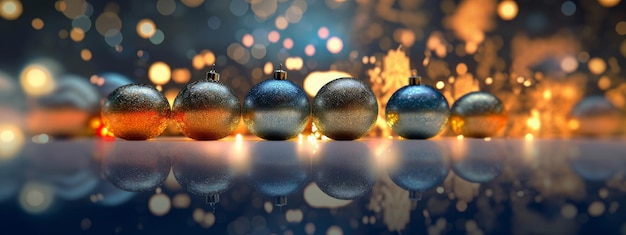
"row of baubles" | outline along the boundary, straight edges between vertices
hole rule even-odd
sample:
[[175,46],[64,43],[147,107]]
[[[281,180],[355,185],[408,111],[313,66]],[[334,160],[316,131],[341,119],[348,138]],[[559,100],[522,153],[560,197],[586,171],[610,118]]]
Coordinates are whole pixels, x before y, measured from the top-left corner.
[[[336,140],[353,140],[362,137],[372,129],[378,117],[378,103],[372,90],[363,82],[353,78],[339,78],[328,83],[319,90],[311,104],[305,92],[293,82],[287,80],[287,73],[280,68],[275,70],[273,78],[260,82],[249,91],[242,105],[234,93],[219,81],[220,75],[213,69],[207,73],[207,79],[191,83],[181,90],[175,99],[171,108],[165,96],[151,86],[135,84],[119,87],[107,97],[102,108],[102,118],[107,128],[117,137],[130,140],[144,140],[159,136],[165,129],[170,118],[175,121],[181,132],[192,139],[201,140],[218,140],[231,134],[238,125],[242,115],[244,121],[250,132],[261,138],[269,140],[286,140],[295,137],[303,131],[312,116],[314,124],[323,135]],[[501,101],[490,93],[480,92],[470,93],[458,99],[450,110],[447,99],[437,90],[421,83],[421,78],[413,74],[409,79],[409,85],[399,89],[390,98],[386,107],[386,117],[387,123],[397,135],[410,139],[425,139],[433,137],[442,131],[450,120],[451,128],[456,134],[472,137],[489,137],[500,131],[506,125],[506,111]]]

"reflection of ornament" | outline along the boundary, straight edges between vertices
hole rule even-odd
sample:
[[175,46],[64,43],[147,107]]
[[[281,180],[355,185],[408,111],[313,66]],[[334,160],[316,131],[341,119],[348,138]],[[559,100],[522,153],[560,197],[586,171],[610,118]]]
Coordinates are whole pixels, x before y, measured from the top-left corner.
[[592,96],[584,99],[577,104],[571,112],[570,126],[574,133],[583,136],[591,136],[595,137],[604,136],[610,136],[616,134],[619,130],[622,123],[622,113],[611,103],[602,96]]
[[182,89],[178,94],[172,105],[172,119],[175,121],[182,133],[191,138],[198,140],[216,140],[225,137],[234,131],[239,123],[240,117],[240,103],[237,97],[230,89],[219,82],[219,74],[213,69],[207,73],[207,80],[193,82]]
[[447,123],[450,112],[448,103],[445,97],[437,90],[429,86],[421,84],[421,78],[415,75],[409,78],[409,85],[401,88],[394,93],[390,98],[386,106],[386,115],[387,123],[395,133],[405,138],[412,139],[426,139],[434,136],[441,132]]
[[255,135],[264,139],[273,140],[284,140],[292,138],[296,136],[304,130],[310,118],[310,104],[305,92],[293,82],[287,80],[287,73],[282,70],[282,66],[274,72],[274,78],[263,81],[252,88],[246,96],[243,105],[243,118],[249,130]]
[[136,194],[135,192],[131,192],[119,189],[109,182],[102,180],[93,192],[94,195],[98,195],[95,197],[96,201],[95,204],[99,205],[112,207],[121,205],[133,198]]
[[450,123],[454,133],[468,137],[473,137],[480,138],[489,137],[495,135],[505,127],[507,120],[507,116],[505,108],[503,104],[498,98],[491,94],[486,92],[471,92],[458,99],[454,104],[451,109]]
[[325,193],[330,196],[338,199],[349,200],[357,198],[369,192],[375,183],[376,177],[373,165],[371,154],[368,147],[361,142],[325,142],[320,144],[318,154],[319,162],[314,163],[315,181],[316,185]]
[[167,100],[163,94],[151,86],[138,84],[132,84],[123,86],[118,88],[108,95],[102,108],[102,117],[106,127],[110,131],[117,137],[129,140],[145,140],[159,136],[167,126],[170,113],[170,106]]
[[274,203],[278,206],[284,206],[287,202],[286,196],[300,189],[306,181],[309,169],[300,158],[296,150],[297,142],[268,142],[265,141],[256,143],[252,146],[249,178],[258,190],[266,195],[274,197]]
[[503,166],[504,157],[506,153],[502,150],[501,143],[495,140],[489,141],[484,141],[481,139],[462,139],[464,140],[454,141],[451,147],[452,151],[452,170],[460,177],[468,181],[476,183],[483,183],[491,181],[501,173]]
[[229,166],[228,159],[228,151],[221,152],[217,151],[213,152],[207,152],[205,143],[197,142],[188,142],[186,143],[181,143],[173,160],[173,165],[172,170],[177,181],[183,188],[189,192],[197,195],[206,196],[207,203],[213,205],[219,202],[219,194],[230,188],[233,182],[235,175],[234,169]]
[[376,98],[371,89],[364,83],[356,79],[350,78],[339,78],[328,83],[320,89],[314,99],[312,106],[313,121],[322,134],[332,139],[339,140],[351,140],[360,138],[368,132],[374,125],[377,119],[378,113],[378,106]]
[[444,158],[440,149],[435,142],[427,141],[400,141],[391,146],[396,152],[392,152],[394,165],[389,168],[389,175],[392,181],[400,187],[409,191],[409,197],[412,199],[419,199],[421,193],[432,188],[442,183],[448,174],[449,168],[447,163]]
[[624,165],[622,146],[622,143],[618,141],[581,141],[571,140],[572,143],[569,148],[571,155],[569,161],[571,167],[574,172],[585,180],[592,181],[602,181],[607,179],[614,175],[622,169]]
[[171,161],[168,155],[162,152],[160,148],[161,143],[153,142],[114,142],[108,147],[113,148],[103,157],[102,164],[102,168],[105,178],[115,186],[123,190],[134,192],[148,191],[153,190],[163,182],[167,177],[171,168]]

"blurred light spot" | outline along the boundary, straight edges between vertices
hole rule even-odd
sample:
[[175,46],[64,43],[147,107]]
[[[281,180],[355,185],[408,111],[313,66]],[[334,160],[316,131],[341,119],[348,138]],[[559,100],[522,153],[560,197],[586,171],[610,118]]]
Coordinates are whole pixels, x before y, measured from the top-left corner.
[[264,208],[265,212],[269,214],[272,213],[273,209],[273,204],[271,202],[267,201],[264,204]]
[[242,38],[242,43],[244,46],[249,48],[250,47],[254,44],[254,39],[252,35],[250,34],[245,34]]
[[328,228],[330,229],[327,230],[326,235],[343,235],[343,232],[341,228],[335,225],[332,226]]
[[194,56],[192,60],[192,66],[197,70],[201,70],[205,65],[203,57],[203,55],[199,54],[198,54]]
[[76,27],[81,28],[84,32],[88,32],[90,30],[92,25],[91,22],[90,18],[84,15],[80,15],[72,20],[72,27]]
[[615,27],[615,30],[618,35],[626,35],[626,21],[621,21],[617,23]]
[[323,86],[329,82],[338,78],[347,77],[352,77],[351,75],[345,72],[332,70],[330,71],[326,71],[324,72],[320,71],[316,71],[308,74],[304,81],[303,85],[304,89],[309,96],[314,97],[322,86]]
[[123,40],[123,36],[121,32],[114,29],[110,29],[104,36],[105,36],[105,41],[109,46],[113,47],[117,47]]
[[294,44],[293,40],[290,38],[286,38],[283,42],[283,47],[288,50],[293,48]]
[[412,30],[404,29],[398,29],[394,31],[393,36],[394,40],[402,45],[406,47],[411,47],[414,43],[416,39],[415,36],[414,32]]
[[264,45],[260,44],[257,44],[252,47],[251,52],[252,56],[257,59],[261,59],[265,57],[266,53],[266,48]]
[[305,231],[307,235],[311,235],[315,233],[315,224],[311,222],[310,222],[305,225]]
[[31,23],[32,27],[36,30],[40,30],[43,29],[44,25],[44,21],[40,18],[36,18],[31,21]]
[[568,56],[561,60],[560,66],[563,71],[569,73],[574,72],[578,67],[578,61],[572,56]]
[[236,43],[231,43],[227,49],[227,53],[230,58],[237,61],[238,60],[239,60],[244,56],[245,52],[244,52],[245,50],[240,44]]
[[588,62],[588,61],[590,58],[590,56],[588,52],[584,51],[578,53],[577,58],[579,62],[584,63]]
[[302,210],[298,209],[293,209],[295,210],[287,210],[287,212],[285,214],[285,218],[288,223],[299,223],[301,222],[303,218],[303,214]]
[[250,2],[252,10],[256,16],[262,19],[265,19],[273,15],[276,11],[278,6],[277,1],[278,0],[255,0]]
[[230,10],[233,15],[238,16],[243,16],[247,12],[249,8],[249,3],[244,0],[232,0],[230,3]]
[[604,73],[604,72],[606,69],[606,63],[603,59],[596,57],[591,59],[590,60],[588,63],[588,68],[591,73],[598,75]]
[[21,16],[23,9],[23,7],[20,1],[16,0],[3,0],[1,1],[0,2],[0,16],[5,19],[8,20],[15,20]]
[[172,80],[174,80],[174,82],[181,84],[189,82],[191,78],[191,74],[188,68],[177,68],[172,71]]
[[43,144],[48,143],[50,138],[49,137],[47,134],[40,134],[32,137],[31,139],[33,143]]
[[153,36],[156,32],[156,26],[154,22],[152,20],[144,18],[137,23],[136,30],[138,34],[141,38],[148,39]]
[[290,6],[287,10],[285,14],[285,17],[289,23],[293,23],[294,24],[299,22],[302,18],[303,13],[301,9],[298,7],[294,6]]
[[22,72],[20,78],[21,85],[24,91],[27,95],[36,96],[44,95],[49,93],[53,91],[55,87],[54,80],[49,70],[42,66],[38,65],[28,65]]
[[610,78],[606,76],[602,76],[598,81],[598,87],[602,90],[606,90],[611,87],[611,82]]
[[526,87],[530,87],[532,84],[533,83],[529,80],[527,80],[523,82],[523,85]]
[[214,214],[210,212],[209,212],[205,214],[201,222],[201,224],[204,228],[208,228],[214,225],[216,218]]
[[565,1],[561,6],[561,10],[564,15],[568,16],[572,16],[576,11],[576,6],[573,2],[569,1]]
[[212,51],[208,50],[204,51],[203,52],[203,58],[204,62],[207,66],[211,66],[216,63],[216,59],[215,55]]
[[620,46],[620,52],[624,58],[625,56],[626,58],[626,39],[624,40],[623,40]]
[[221,21],[219,17],[215,16],[213,16],[209,18],[208,23],[208,27],[213,30],[217,30],[221,25]]
[[181,1],[184,5],[188,7],[193,8],[200,6],[203,2],[204,4],[204,0],[181,0]]
[[327,39],[329,37],[329,33],[330,33],[328,28],[326,27],[320,27],[317,33],[317,34],[320,39]]
[[340,38],[336,37],[332,37],[328,39],[326,46],[329,52],[333,54],[337,54],[341,52],[343,48],[343,42]]
[[193,212],[192,217],[196,223],[201,223],[205,215],[204,211],[200,208],[196,208]]
[[314,208],[330,208],[328,209],[344,207],[352,202],[352,200],[342,200],[331,197],[326,194],[320,190],[318,186],[314,183],[310,183],[309,185],[305,187],[304,192],[304,198],[308,205]]
[[63,1],[59,1],[61,2],[58,9],[61,9],[62,13],[68,18],[70,19],[74,19],[81,15],[85,14],[87,10],[89,5],[86,1],[82,0],[65,0]]
[[485,84],[487,85],[491,85],[493,82],[493,78],[491,77],[487,77],[485,80]]
[[156,216],[162,216],[166,214],[170,211],[171,207],[171,203],[170,199],[167,195],[163,194],[155,194],[150,198],[149,203],[149,209],[152,214]]
[[561,209],[561,216],[567,219],[573,219],[578,214],[577,209],[574,205],[568,204],[566,205],[564,205]]
[[459,63],[456,67],[456,71],[458,75],[465,75],[467,73],[468,69],[467,65],[464,63]]
[[176,194],[173,199],[173,206],[176,208],[188,208],[190,204],[191,201],[190,196],[184,193],[178,193],[180,194]]
[[268,41],[272,43],[275,43],[279,41],[280,37],[280,33],[277,31],[273,30],[268,33]]
[[60,39],[66,39],[69,35],[68,31],[64,29],[60,29],[62,30],[59,30],[58,35]]
[[16,156],[16,155],[22,148],[24,144],[24,138],[22,130],[17,126],[13,124],[4,124],[0,126],[0,141],[2,148],[0,148],[0,160],[10,159]]
[[298,70],[302,68],[304,64],[304,63],[301,57],[290,57],[286,59],[286,68],[289,70]]
[[159,29],[157,29],[154,34],[149,40],[155,45],[159,45],[160,44],[164,41],[165,37],[164,33]]
[[439,89],[443,89],[445,87],[445,83],[442,81],[438,81],[436,84],[436,88]]
[[534,139],[534,135],[531,133],[527,133],[525,136],[525,140],[529,141]]
[[457,138],[457,140],[463,140],[464,138],[464,136],[462,135],[458,135]]
[[86,49],[82,49],[80,55],[82,60],[86,61],[90,61],[92,58],[92,54],[90,50],[85,48]]
[[148,74],[150,81],[157,85],[161,85],[165,84],[170,81],[171,75],[171,71],[169,65],[163,62],[159,61],[152,64],[149,69]]
[[268,75],[272,73],[274,69],[272,64],[270,63],[272,62],[266,62],[266,64],[264,66],[263,70],[266,75]]
[[[105,12],[103,13],[97,17],[95,24],[96,29],[101,35],[106,37],[108,33],[109,35],[118,33],[121,29],[122,25],[122,21],[121,20],[118,16],[117,14],[110,12]],[[109,31],[113,30],[114,32],[112,33]]]
[[158,0],[156,4],[157,10],[160,14],[166,16],[170,15],[174,13],[176,9],[176,3],[173,1],[175,0]]
[[518,6],[516,2],[512,0],[505,0],[501,2],[500,2],[497,7],[497,12],[501,19],[506,20],[511,20],[515,18],[517,16],[518,12]]
[[621,0],[598,0],[598,2],[601,6],[606,7],[613,7],[619,4]]
[[52,205],[54,198],[54,190],[51,186],[39,183],[29,182],[22,189],[19,195],[19,203],[22,209],[29,213],[36,214],[44,212]]
[[254,81],[255,80],[260,80],[262,78],[263,74],[263,73],[262,69],[258,68],[254,68],[251,73],[251,75]]
[[595,217],[601,216],[605,211],[605,206],[603,202],[599,201],[594,201],[596,202],[591,203],[588,208],[588,212],[590,216]]
[[82,41],[84,39],[85,35],[84,31],[80,28],[72,28],[72,30],[70,32],[70,37],[73,41],[78,42]]
[[288,22],[286,18],[282,16],[278,16],[275,21],[275,25],[277,29],[282,30],[286,29],[288,25]]
[[315,55],[315,51],[316,51],[314,46],[311,44],[310,44],[305,47],[305,54],[310,57]]

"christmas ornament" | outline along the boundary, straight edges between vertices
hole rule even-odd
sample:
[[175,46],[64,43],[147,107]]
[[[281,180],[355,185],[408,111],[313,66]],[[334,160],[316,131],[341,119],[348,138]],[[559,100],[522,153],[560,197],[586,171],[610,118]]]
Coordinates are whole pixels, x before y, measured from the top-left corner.
[[256,85],[250,90],[245,98],[243,106],[243,117],[246,125],[252,133],[261,138],[269,140],[284,140],[292,138],[296,136],[303,131],[310,119],[310,104],[305,92],[293,82],[287,80],[287,72],[282,70],[282,64],[279,69],[275,70],[273,79],[266,80]]
[[583,99],[575,106],[571,112],[570,117],[569,126],[576,136],[603,137],[612,136],[620,132],[621,126],[623,123],[623,113],[610,102],[602,96],[591,96]]
[[207,80],[194,82],[189,84],[180,91],[173,103],[172,108],[172,117],[183,134],[193,139],[200,140],[216,140],[225,137],[234,131],[239,123],[240,119],[240,103],[238,99],[231,89],[219,82],[220,75],[213,68],[207,74]]
[[401,88],[394,93],[390,98],[386,106],[386,115],[387,123],[392,129],[398,135],[408,139],[425,139],[433,137],[443,130],[447,123],[450,112],[448,103],[445,97],[437,90],[427,85],[423,85],[419,76],[414,75],[409,78],[409,85]]
[[170,113],[170,106],[167,100],[163,94],[151,86],[139,84],[132,84],[119,87],[107,96],[102,107],[102,118],[105,125],[108,130],[114,133],[116,137],[129,140],[145,140],[159,136],[167,126]]
[[178,145],[178,150],[174,157],[172,170],[177,181],[188,192],[206,197],[206,202],[212,206],[219,202],[219,194],[227,190],[232,186],[235,175],[235,170],[230,166],[228,160],[230,154],[226,151],[217,151],[219,146],[211,146],[216,150],[207,151],[206,144],[201,142],[188,142]]
[[254,186],[262,193],[269,196],[274,197],[274,202],[276,206],[285,206],[287,202],[287,195],[291,194],[300,189],[305,183],[308,177],[309,167],[308,162],[303,159],[310,159],[299,155],[296,149],[297,142],[281,141],[279,142],[269,141],[256,142],[251,148],[251,163],[248,177]]
[[491,94],[486,92],[471,92],[458,99],[454,104],[451,109],[450,123],[454,133],[468,137],[483,138],[496,135],[505,127],[507,120],[507,116],[505,108],[503,104],[498,98]]
[[377,120],[378,112],[378,104],[375,96],[373,92],[365,83],[353,78],[339,78],[328,83],[319,90],[314,99],[312,106],[313,122],[323,135],[336,140],[353,140],[361,137],[371,130]]
[[153,142],[117,142],[111,145],[112,149],[105,154],[102,160],[102,171],[106,179],[116,187],[123,190],[134,192],[141,192],[154,190],[158,186],[166,180],[171,168],[171,161],[167,153],[163,152],[160,147],[163,143]]
[[501,142],[495,140],[487,141],[480,139],[464,139],[451,142],[450,148],[452,153],[451,161],[452,169],[455,174],[468,181],[476,183],[485,183],[490,181],[497,177],[502,171],[504,158],[509,153],[505,151]]
[[361,142],[324,142],[320,144],[317,159],[313,166],[314,177],[314,181],[321,191],[334,198],[345,200],[351,200],[362,196],[370,191],[376,180],[375,170],[373,164],[373,157],[367,146]]
[[447,176],[449,171],[449,167],[439,147],[435,142],[429,141],[408,141],[396,141],[391,147],[396,151],[391,154],[393,165],[389,167],[388,172],[392,181],[400,187],[409,191],[409,197],[413,200],[417,200],[421,198],[421,193],[430,189],[442,183]]
[[570,166],[573,171],[582,178],[588,181],[602,182],[610,178],[623,169],[624,163],[623,157],[622,142],[618,141],[590,141],[570,140],[567,149],[570,152],[569,161]]

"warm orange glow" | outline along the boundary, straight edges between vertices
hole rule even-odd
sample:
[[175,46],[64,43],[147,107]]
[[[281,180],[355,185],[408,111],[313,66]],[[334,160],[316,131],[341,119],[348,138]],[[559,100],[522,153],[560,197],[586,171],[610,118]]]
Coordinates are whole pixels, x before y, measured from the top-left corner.
[[201,70],[205,65],[205,61],[202,55],[201,54],[196,54],[192,60],[192,66],[197,70]]
[[174,69],[172,73],[172,80],[177,83],[185,83],[189,82],[191,78],[191,74],[189,70],[190,69],[184,68],[176,68],[178,69]]
[[515,18],[517,16],[518,12],[518,6],[515,1],[511,0],[506,0],[499,3],[497,9],[498,14],[502,20],[511,20]]
[[0,149],[0,161],[8,159],[15,157],[19,150],[23,147],[24,141],[24,135],[21,129],[17,125],[11,124],[0,124],[0,146],[3,146]]
[[274,43],[278,42],[280,39],[280,33],[277,31],[273,30],[268,33],[268,38],[269,42]]
[[591,59],[590,59],[588,63],[588,67],[590,72],[594,74],[599,75],[605,72],[606,68],[606,62],[601,58],[595,57]]
[[39,30],[43,29],[44,25],[44,21],[40,18],[36,18],[32,20],[31,24],[34,29]]
[[464,63],[459,63],[456,67],[456,71],[458,75],[465,75],[467,73],[468,69],[467,65]]
[[70,31],[70,37],[73,41],[78,42],[82,41],[84,39],[85,35],[84,31],[80,28],[76,27]]
[[287,19],[283,16],[278,16],[275,21],[275,25],[277,29],[282,30],[286,29],[288,25],[288,23]]
[[436,88],[439,89],[443,89],[445,87],[445,83],[442,81],[438,81],[436,84]]
[[327,44],[326,46],[329,52],[333,54],[337,54],[341,52],[343,49],[343,42],[340,38],[336,37],[330,37],[332,38],[328,39]]
[[294,43],[292,39],[290,38],[286,38],[283,42],[283,46],[284,48],[289,50],[290,48],[291,50],[294,45]]
[[527,133],[525,136],[525,140],[530,141],[534,139],[534,135],[530,133]]
[[20,1],[16,0],[4,0],[0,1],[0,17],[1,17],[7,20],[14,20],[18,19],[21,15],[23,11],[23,7]]
[[622,1],[620,0],[598,0],[598,2],[601,6],[609,8],[607,7],[613,7],[617,5]]
[[22,88],[26,94],[34,96],[38,96],[47,94],[53,91],[55,86],[54,80],[49,70],[42,66],[38,65],[32,65],[25,68],[22,73],[20,77],[21,84]]
[[273,72],[274,68],[272,64],[273,63],[267,62],[266,63],[263,68],[263,72],[267,75],[271,74]]
[[82,59],[85,61],[88,61],[92,59],[92,54],[90,50],[88,49],[82,49],[80,54]]
[[216,61],[216,57],[214,53],[212,51],[206,50],[207,51],[203,51],[203,56],[204,64],[208,66],[212,66]]
[[489,77],[488,76],[485,80],[485,84],[487,85],[491,85],[493,82],[493,78]]
[[572,56],[568,56],[561,60],[560,66],[563,71],[569,73],[573,72],[577,69],[578,65],[578,61]]
[[311,44],[310,44],[305,47],[305,54],[308,56],[312,56],[314,55],[316,50],[315,51],[315,47]]
[[323,27],[319,28],[319,29],[317,33],[319,38],[322,39],[326,39],[328,38],[330,33],[328,28],[326,27]]
[[156,26],[154,22],[152,20],[148,19],[142,19],[137,23],[136,28],[137,33],[141,38],[148,39],[153,36],[156,32]]
[[327,71],[323,72],[317,71],[308,74],[304,81],[303,87],[306,92],[309,96],[314,97],[322,86],[323,86],[329,82],[338,78],[345,77],[351,77],[351,75],[345,72],[337,71]]
[[626,35],[626,21],[621,21],[616,24],[615,29],[616,33],[620,35]]
[[254,39],[252,35],[250,34],[245,34],[242,38],[242,42],[243,46],[248,47],[248,48],[252,46],[254,43]]
[[301,57],[290,57],[286,59],[285,65],[288,70],[298,70],[302,68],[304,63]]
[[598,87],[602,90],[606,90],[611,87],[611,82],[610,78],[606,76],[602,76],[598,81]]
[[170,81],[171,75],[171,71],[169,65],[163,62],[159,61],[152,64],[149,69],[148,74],[150,81],[157,85],[161,85],[165,84]]
[[188,7],[193,8],[197,7],[203,4],[204,2],[204,0],[181,0],[181,1],[184,5]]

